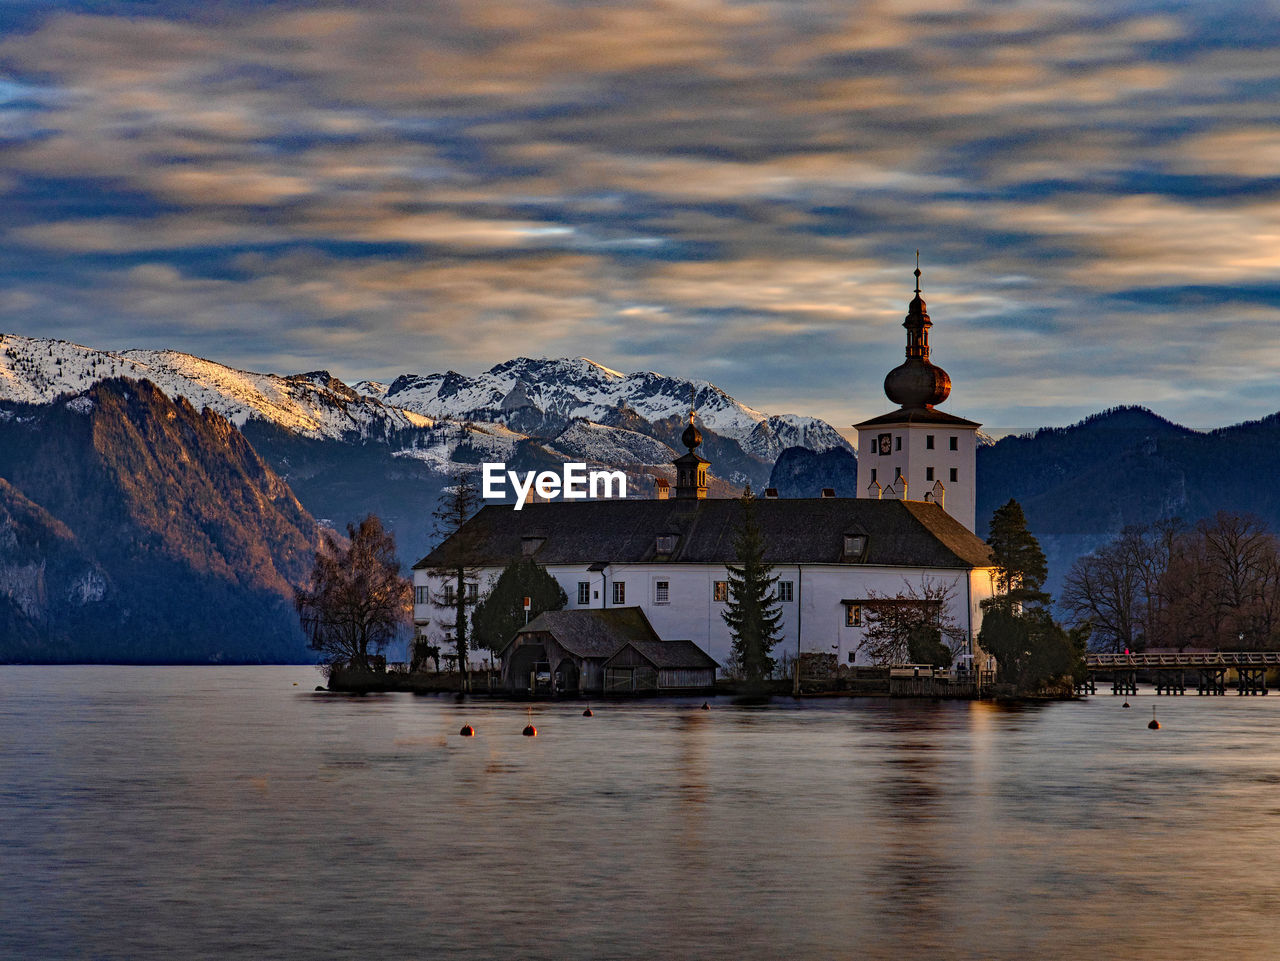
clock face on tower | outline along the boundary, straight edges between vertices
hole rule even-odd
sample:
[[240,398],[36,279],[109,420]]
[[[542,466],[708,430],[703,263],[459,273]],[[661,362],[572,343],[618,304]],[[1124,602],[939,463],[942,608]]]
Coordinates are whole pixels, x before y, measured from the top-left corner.
[[878,450],[881,455],[886,455],[890,454],[892,449],[891,444],[891,435],[886,433],[878,435]]

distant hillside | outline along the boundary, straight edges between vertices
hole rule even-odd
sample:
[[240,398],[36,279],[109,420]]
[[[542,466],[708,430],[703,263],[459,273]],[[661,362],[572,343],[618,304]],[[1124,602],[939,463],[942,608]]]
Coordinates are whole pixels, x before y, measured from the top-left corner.
[[167,662],[252,662],[308,659],[291,605],[291,588],[309,569],[318,535],[314,520],[238,431],[220,415],[169,399],[152,383],[113,378],[51,405],[4,405],[0,419],[0,660]]
[[832,488],[839,497],[857,497],[857,458],[848,450],[835,448],[819,452],[800,447],[784,450],[773,467],[768,486],[777,489],[780,497],[806,498],[819,496],[823,488]]

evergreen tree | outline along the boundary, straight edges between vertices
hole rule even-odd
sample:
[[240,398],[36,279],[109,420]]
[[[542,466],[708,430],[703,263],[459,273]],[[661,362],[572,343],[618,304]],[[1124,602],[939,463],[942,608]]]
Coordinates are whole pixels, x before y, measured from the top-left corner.
[[1013,499],[993,513],[988,540],[996,570],[996,596],[983,601],[983,622],[978,638],[979,647],[997,659],[1000,678],[1024,691],[1033,691],[1061,677],[1081,674],[1088,627],[1068,631],[1054,621],[1047,608],[1051,597],[1041,589],[1047,576],[1047,563],[1037,540],[1029,531],[1020,505]]
[[734,545],[738,565],[727,567],[728,587],[728,607],[721,615],[730,629],[732,640],[731,655],[751,685],[757,685],[774,671],[775,663],[769,652],[780,639],[782,612],[774,590],[778,578],[772,574],[773,568],[764,561],[765,545],[763,535],[755,519],[755,498],[748,484],[741,499],[742,519]]
[[434,533],[443,540],[450,540],[445,562],[431,572],[445,582],[440,594],[432,598],[432,604],[449,612],[440,622],[452,631],[460,676],[460,690],[466,691],[469,685],[468,658],[469,626],[468,607],[475,603],[475,595],[469,589],[478,573],[468,562],[471,558],[471,546],[463,527],[480,506],[481,499],[472,475],[463,470],[453,476],[451,485],[443,489],[437,509],[432,513],[435,520]]
[[321,547],[317,552],[309,584],[295,589],[295,606],[311,648],[321,653],[327,666],[345,664],[365,670],[370,669],[369,656],[393,640],[410,621],[411,588],[408,580],[400,576],[400,564],[396,557],[394,539],[376,515],[368,515],[359,525],[347,524],[348,542],[344,545],[332,531],[324,531]]
[[[557,580],[532,558],[521,558],[510,563],[503,571],[489,593],[476,607],[472,616],[472,636],[477,645],[482,645],[496,654],[508,643],[520,627],[544,611],[562,610],[569,600]],[[531,607],[526,615],[523,605],[523,597],[530,597]]]
[[1047,576],[1047,563],[1037,539],[1029,532],[1023,510],[1016,500],[1011,499],[993,513],[987,540],[996,570],[996,589],[1000,599],[996,602],[1013,610],[1025,605],[1046,605],[1050,597],[1041,590]]

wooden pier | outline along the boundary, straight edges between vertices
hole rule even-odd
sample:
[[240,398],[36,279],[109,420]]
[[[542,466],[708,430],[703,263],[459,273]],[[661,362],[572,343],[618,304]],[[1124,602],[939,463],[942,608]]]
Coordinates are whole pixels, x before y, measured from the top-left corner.
[[1076,692],[1082,694],[1096,693],[1098,674],[1111,675],[1112,694],[1136,695],[1139,671],[1149,676],[1158,695],[1181,695],[1186,693],[1188,673],[1195,677],[1195,688],[1198,695],[1226,695],[1228,670],[1236,673],[1236,695],[1267,695],[1266,672],[1280,666],[1280,652],[1189,652],[1185,653],[1101,654],[1086,654],[1086,679],[1076,686]]

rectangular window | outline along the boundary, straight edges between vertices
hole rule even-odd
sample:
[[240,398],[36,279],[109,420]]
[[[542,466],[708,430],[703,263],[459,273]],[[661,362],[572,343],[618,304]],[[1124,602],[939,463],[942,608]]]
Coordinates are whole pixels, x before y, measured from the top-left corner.
[[860,604],[846,604],[846,626],[862,626],[862,608]]
[[478,584],[474,583],[468,583],[466,586],[466,597],[467,603],[476,603],[478,599]]
[[590,582],[581,581],[577,583],[577,604],[582,607],[590,604]]
[[933,467],[926,467],[926,481],[933,481],[935,480]]
[[900,435],[895,438],[895,450],[899,452],[902,448],[902,439]]
[[656,552],[659,554],[669,554],[674,550],[676,537],[673,535],[659,535],[656,539]]
[[777,587],[777,597],[780,602],[793,602],[793,590],[794,584],[790,581],[779,581]]
[[665,604],[669,603],[669,581],[664,580],[654,581],[654,600],[655,604]]
[[873,468],[871,470],[871,476],[870,478],[873,483],[877,480],[877,469]]
[[895,481],[902,476],[902,471],[901,467],[895,467]]
[[428,588],[424,586],[415,586],[414,591],[414,604],[424,604],[429,602],[428,592]]
[[613,604],[617,605],[621,605],[625,604],[625,582],[619,581],[615,581],[613,585]]
[[934,435],[926,435],[926,449],[930,450],[934,449],[934,442],[935,440]]
[[949,449],[952,451],[958,451],[958,438],[954,436],[949,438]]
[[454,585],[450,584],[444,586],[443,591],[443,604],[447,606],[451,606],[455,603],[456,597]]
[[958,468],[951,468],[950,470],[949,477],[950,481],[954,483],[958,481]]
[[713,581],[713,601],[718,602],[726,602],[728,599],[728,581]]

